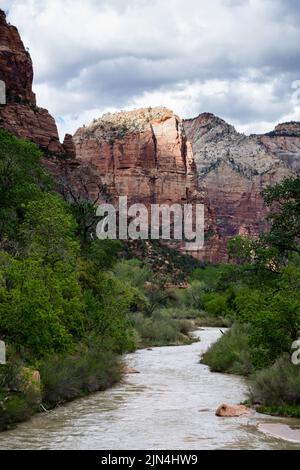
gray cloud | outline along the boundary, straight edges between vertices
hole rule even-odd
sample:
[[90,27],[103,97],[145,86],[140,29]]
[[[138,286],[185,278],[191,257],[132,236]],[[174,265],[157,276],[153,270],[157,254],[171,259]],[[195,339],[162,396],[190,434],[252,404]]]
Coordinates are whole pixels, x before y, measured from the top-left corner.
[[211,111],[250,131],[260,130],[263,122],[271,126],[288,115],[295,117],[298,111],[292,101],[291,83],[300,77],[300,30],[298,26],[300,17],[300,4],[298,0],[177,0],[154,0],[150,2],[143,0],[104,0],[100,2],[95,0],[4,0],[4,8],[8,9],[10,21],[18,25],[25,42],[29,46],[35,66],[35,84],[40,102],[59,118],[62,130],[74,131],[76,126],[104,110],[145,105],[169,104],[186,117],[205,111]]

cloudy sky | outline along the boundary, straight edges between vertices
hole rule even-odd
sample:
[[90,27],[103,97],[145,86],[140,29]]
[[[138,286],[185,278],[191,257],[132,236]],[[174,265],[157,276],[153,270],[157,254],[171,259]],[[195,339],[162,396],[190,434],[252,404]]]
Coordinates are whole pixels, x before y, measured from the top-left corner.
[[9,21],[18,26],[25,44],[31,52],[35,70],[34,88],[40,105],[49,109],[56,118],[61,132],[73,132],[80,126],[107,111],[162,105],[169,107],[184,118],[193,117],[204,111],[212,112],[232,123],[241,131],[248,133],[269,131],[280,121],[300,120],[300,34],[300,0],[9,0],[0,0],[0,7],[8,12]]

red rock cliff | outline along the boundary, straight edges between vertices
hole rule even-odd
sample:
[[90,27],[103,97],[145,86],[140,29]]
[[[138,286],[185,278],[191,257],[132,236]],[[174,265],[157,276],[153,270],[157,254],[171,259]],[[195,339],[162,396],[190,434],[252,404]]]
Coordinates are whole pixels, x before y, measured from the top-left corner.
[[147,205],[154,203],[165,204],[196,202],[205,204],[206,220],[206,231],[213,234],[207,242],[204,250],[195,255],[213,261],[217,258],[219,237],[215,222],[214,211],[208,206],[205,193],[198,192],[197,173],[192,152],[191,144],[187,141],[183,126],[182,120],[167,108],[149,108],[125,112],[105,115],[100,119],[95,121],[89,126],[79,129],[73,138],[76,150],[76,158],[81,162],[91,164],[97,169],[103,181],[107,186],[110,193],[116,196],[127,196],[130,203],[143,203]]
[[59,141],[57,127],[54,118],[44,109],[36,107],[36,100],[35,95],[32,90],[33,72],[32,62],[29,54],[24,45],[16,28],[7,23],[5,13],[0,9],[0,80],[4,81],[6,85],[6,91],[7,105],[0,105],[0,126],[7,129],[20,137],[27,138],[39,145],[42,149],[49,153],[56,154],[61,154],[65,153],[63,148]]

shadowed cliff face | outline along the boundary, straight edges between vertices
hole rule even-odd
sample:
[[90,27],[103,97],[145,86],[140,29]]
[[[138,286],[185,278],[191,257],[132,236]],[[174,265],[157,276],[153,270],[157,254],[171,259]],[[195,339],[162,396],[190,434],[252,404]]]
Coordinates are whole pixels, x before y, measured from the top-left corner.
[[31,59],[29,54],[25,49],[17,29],[13,26],[7,24],[5,14],[1,9],[0,12],[0,78],[6,83],[7,91],[7,102],[18,102],[25,101],[35,106],[36,102],[35,96],[32,91],[33,71]]
[[235,129],[224,121],[209,113],[205,113],[194,119],[184,121],[184,126],[187,137],[192,144],[194,157],[197,168],[199,188],[206,193],[209,205],[216,211],[217,225],[222,241],[222,247],[226,247],[228,239],[237,234],[255,236],[264,228],[264,220],[266,212],[261,195],[262,188],[279,181],[300,171],[300,123],[294,123],[282,124],[276,127],[275,131],[265,135],[257,135],[247,136],[237,133]]

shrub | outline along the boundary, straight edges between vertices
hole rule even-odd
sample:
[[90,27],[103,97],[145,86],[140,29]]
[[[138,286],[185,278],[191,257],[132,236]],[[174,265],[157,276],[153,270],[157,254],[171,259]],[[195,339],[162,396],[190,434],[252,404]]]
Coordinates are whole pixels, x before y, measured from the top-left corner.
[[139,335],[141,346],[162,346],[182,343],[188,340],[187,336],[192,327],[192,323],[186,320],[177,320],[169,318],[159,313],[155,314],[152,318],[146,317],[143,314],[139,313],[133,316],[133,324]]
[[202,362],[210,367],[212,371],[230,373],[240,375],[248,375],[252,372],[253,368],[251,360],[251,353],[249,345],[249,334],[251,330],[249,325],[234,324],[231,330],[221,337],[217,343],[213,344],[209,350],[203,355]]
[[24,370],[22,362],[14,357],[12,361],[5,365],[0,366],[0,431],[5,430],[16,423],[21,422],[27,419],[37,411],[40,401],[40,392],[34,384],[26,380],[26,374],[24,374]]
[[277,407],[287,405],[300,405],[300,366],[297,366],[291,363],[288,355],[283,355],[270,367],[264,369],[256,373],[251,382],[250,391],[251,401],[260,403],[265,406]]
[[109,351],[103,350],[95,346],[90,348],[86,346],[80,346],[74,355],[60,356],[53,356],[43,361],[40,366],[40,370],[43,389],[43,401],[45,405],[51,407],[74,399],[92,392],[104,390],[120,380],[121,376],[121,368],[118,356]]

